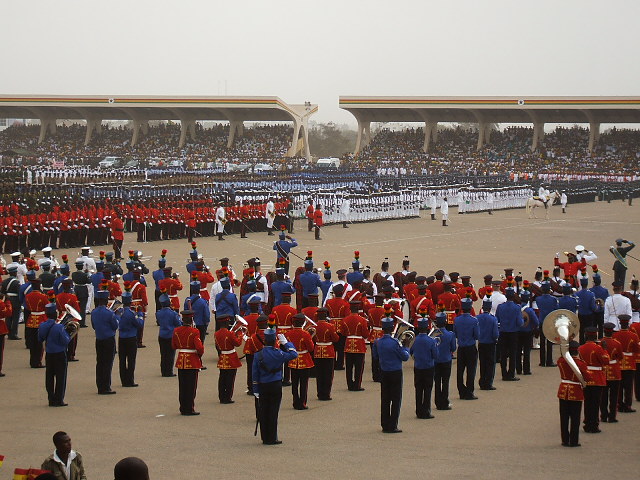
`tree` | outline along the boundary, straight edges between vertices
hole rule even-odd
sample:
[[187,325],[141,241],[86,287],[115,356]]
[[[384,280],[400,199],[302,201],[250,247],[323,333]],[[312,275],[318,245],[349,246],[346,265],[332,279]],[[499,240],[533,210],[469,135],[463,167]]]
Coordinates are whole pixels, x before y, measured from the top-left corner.
[[309,143],[311,154],[315,157],[341,157],[344,153],[354,152],[357,133],[346,125],[337,125],[332,122],[319,124],[311,122],[309,132]]

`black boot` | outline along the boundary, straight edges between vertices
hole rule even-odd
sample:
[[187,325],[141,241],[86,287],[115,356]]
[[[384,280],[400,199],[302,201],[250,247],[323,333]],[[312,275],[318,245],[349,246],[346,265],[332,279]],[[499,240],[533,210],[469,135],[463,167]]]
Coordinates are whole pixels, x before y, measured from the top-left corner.
[[447,224],[447,220],[442,220],[442,226],[448,226]]

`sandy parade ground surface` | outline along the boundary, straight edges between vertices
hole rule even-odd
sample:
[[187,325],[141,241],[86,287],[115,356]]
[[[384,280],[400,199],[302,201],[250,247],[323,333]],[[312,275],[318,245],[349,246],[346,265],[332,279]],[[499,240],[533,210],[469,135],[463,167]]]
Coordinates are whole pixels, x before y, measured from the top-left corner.
[[[601,424],[602,434],[580,434],[581,448],[561,448],[557,393],[559,370],[538,367],[538,351],[532,352],[533,374],[517,382],[502,382],[497,374],[494,391],[476,391],[477,401],[458,400],[454,364],[450,390],[452,411],[433,411],[434,420],[417,420],[414,411],[412,359],[404,365],[404,396],[399,426],[403,434],[384,435],[379,425],[380,386],[371,381],[370,353],[366,358],[363,392],[348,392],[343,371],[336,372],[331,402],[318,402],[315,397],[315,380],[310,380],[309,411],[293,410],[290,391],[284,387],[279,428],[280,446],[265,446],[253,434],[255,422],[252,396],[245,395],[246,367],[239,369],[235,385],[234,404],[222,405],[217,400],[218,373],[212,334],[206,340],[204,362],[209,368],[200,373],[196,408],[202,415],[190,418],[178,415],[178,379],[160,377],[157,329],[152,313],[145,328],[146,349],[138,350],[136,377],[139,388],[120,388],[116,356],[112,379],[117,395],[98,396],[95,384],[95,357],[93,329],[81,329],[77,356],[80,361],[69,365],[66,408],[48,408],[43,369],[30,369],[24,341],[7,341],[0,390],[4,408],[0,409],[0,455],[6,456],[0,478],[11,478],[14,467],[37,467],[52,450],[51,434],[64,429],[84,458],[89,479],[111,479],[113,466],[122,457],[134,455],[147,461],[153,480],[184,478],[423,478],[430,474],[443,478],[598,478],[606,471],[608,478],[637,478],[640,414],[619,413],[617,424]],[[333,271],[350,266],[354,250],[360,250],[361,262],[377,272],[384,257],[389,257],[391,273],[401,269],[402,258],[408,254],[413,271],[430,274],[439,269],[469,274],[478,289],[486,272],[497,276],[510,266],[532,281],[536,267],[551,268],[555,252],[571,251],[579,243],[596,252],[600,270],[610,274],[614,258],[607,250],[617,237],[640,242],[640,207],[620,202],[570,205],[565,216],[555,206],[550,219],[528,220],[524,209],[465,215],[452,214],[449,228],[423,214],[421,218],[324,228],[322,241],[315,241],[302,221],[296,222],[297,254],[303,256],[311,248],[316,266],[329,259]],[[221,243],[215,238],[198,239],[198,250],[212,269],[220,267],[217,259],[226,256],[239,275],[247,258],[260,256],[265,272],[274,269],[273,238],[263,233],[250,233],[246,240],[234,234]],[[146,265],[155,270],[161,249],[168,248],[167,262],[187,279],[185,267],[190,247],[186,240],[137,244],[133,233],[125,237],[124,250],[138,249],[151,258]],[[632,273],[640,274],[640,262],[629,258],[628,284]],[[53,251],[57,258],[67,252],[73,260],[77,251]],[[609,288],[612,277],[603,274],[603,283]],[[629,253],[640,257],[640,248]],[[188,286],[180,298],[188,296]]]

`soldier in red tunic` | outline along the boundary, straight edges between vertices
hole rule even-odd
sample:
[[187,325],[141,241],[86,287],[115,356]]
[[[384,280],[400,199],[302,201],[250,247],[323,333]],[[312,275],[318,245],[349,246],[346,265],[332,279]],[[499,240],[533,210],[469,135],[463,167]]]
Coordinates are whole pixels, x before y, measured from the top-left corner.
[[171,304],[171,308],[176,311],[180,311],[180,301],[178,297],[178,291],[182,290],[183,286],[176,274],[172,274],[172,267],[164,267],[163,271],[165,275],[165,278],[159,281],[158,284],[160,290],[165,290],[170,299]]
[[328,310],[325,308],[319,308],[316,312],[316,320],[317,324],[315,337],[316,341],[314,351],[314,357],[316,374],[317,390],[317,398],[322,401],[327,401],[332,400],[331,396],[331,392],[333,380],[335,357],[334,343],[338,341],[339,337],[336,331],[336,327],[327,320]]
[[613,338],[617,340],[621,343],[623,352],[623,358],[620,365],[621,371],[621,387],[618,400],[618,411],[625,413],[631,413],[636,411],[632,406],[634,371],[635,373],[635,357],[640,351],[640,339],[635,333],[629,330],[629,325],[630,315],[623,314],[618,316],[620,324],[620,330],[613,334]]
[[308,230],[310,233],[313,229],[314,223],[314,212],[315,210],[313,204],[313,199],[309,198],[308,203],[309,203],[306,209],[305,214],[308,220]]
[[[283,291],[281,295],[282,299],[282,304],[273,307],[271,315],[274,315],[274,319],[277,326],[277,333],[286,335],[292,327],[293,316],[297,314],[297,310],[290,305],[291,299],[291,293]],[[291,386],[291,381],[290,370],[287,362],[284,367],[283,377],[282,381],[284,386]]]
[[2,298],[4,297],[0,293],[0,377],[4,377],[6,375],[2,372],[4,349],[6,337],[9,332],[5,319],[11,317],[12,313],[12,305],[10,301]]
[[344,370],[344,351],[345,337],[341,334],[342,320],[350,313],[350,308],[348,303],[342,296],[344,292],[344,286],[341,284],[335,284],[333,287],[334,298],[330,298],[326,300],[325,305],[328,311],[328,316],[332,321],[337,333],[339,334],[339,339],[334,346],[336,355],[336,359],[334,367],[335,370]]
[[[583,389],[581,380],[571,368],[565,357],[560,357],[557,361],[557,365],[560,370],[561,380],[557,395],[559,399],[560,422],[562,445],[568,447],[580,447],[579,439],[580,417],[582,402],[584,398]],[[578,368],[585,380],[589,379],[590,373],[586,363],[579,358],[578,351],[579,343],[572,340],[569,345],[569,351],[575,362]]]
[[593,327],[588,327],[585,331],[585,337],[586,343],[579,347],[579,354],[586,364],[590,374],[586,381],[586,385],[584,389],[584,415],[585,419],[584,431],[588,433],[599,433],[599,417],[600,403],[602,396],[602,392],[607,383],[604,367],[609,365],[609,355],[601,346],[596,343],[597,339],[597,328]]
[[445,291],[438,296],[438,303],[444,304],[447,317],[447,329],[451,331],[453,330],[454,319],[462,313],[461,308],[461,303],[460,299],[453,291],[453,287],[451,282],[444,282]]
[[427,284],[418,284],[418,295],[410,302],[410,317],[415,328],[417,328],[417,321],[422,317],[417,313],[422,309],[426,309],[428,316],[431,320],[435,320],[436,308],[428,294]]
[[111,228],[111,235],[113,243],[113,248],[116,260],[122,260],[122,248],[124,237],[124,224],[115,211],[112,213]]
[[45,368],[42,363],[43,351],[43,343],[38,341],[38,329],[39,325],[47,320],[45,311],[45,307],[49,302],[48,297],[40,289],[41,283],[39,279],[35,279],[30,282],[32,288],[30,292],[25,295],[25,315],[26,319],[25,332],[25,339],[30,352],[30,364],[31,368]]
[[[368,310],[369,324],[369,335],[368,340],[370,344],[374,344],[376,340],[384,335],[382,328],[382,320],[385,315],[385,309],[383,305],[385,296],[380,293],[375,296],[375,305]],[[374,359],[372,355],[372,378],[374,382],[380,382],[380,367],[378,359]],[[391,309],[391,305],[389,305],[387,309]]]
[[323,215],[320,204],[317,204],[315,210],[313,214],[313,222],[315,230],[315,240],[321,240],[320,231],[324,224],[323,221]]
[[302,327],[306,319],[304,314],[296,314],[293,318],[293,328],[287,332],[286,337],[294,346],[298,353],[298,357],[289,361],[289,367],[291,370],[292,392],[293,398],[293,408],[297,410],[308,410],[307,401],[308,383],[311,369],[314,365],[311,354],[314,350],[314,344],[311,335],[306,331]]
[[216,318],[219,324],[220,329],[215,332],[215,343],[220,352],[217,366],[220,371],[218,385],[218,392],[220,404],[230,404],[235,402],[232,399],[234,388],[235,379],[237,371],[242,365],[239,359],[235,348],[242,344],[243,337],[241,331],[233,331],[229,330],[229,321],[231,317],[227,314],[223,314]]
[[617,340],[612,337],[615,326],[612,322],[606,322],[603,326],[605,336],[600,344],[607,352],[610,358],[609,365],[605,366],[607,385],[603,390],[600,408],[601,422],[617,423],[616,417],[618,402],[619,391],[621,380],[621,371],[620,366],[623,360],[623,351],[622,344]]
[[174,329],[172,340],[172,348],[177,352],[177,358],[175,366],[178,370],[180,413],[183,415],[200,415],[195,411],[194,403],[197,387],[198,375],[199,371],[202,366],[201,358],[204,353],[204,347],[200,339],[200,333],[193,325],[193,311],[181,311],[183,325]]
[[369,335],[367,320],[358,314],[360,307],[360,302],[356,301],[350,303],[351,313],[343,319],[340,331],[345,338],[345,348],[344,346],[347,385],[349,391],[364,391],[361,385],[367,348],[365,342]]

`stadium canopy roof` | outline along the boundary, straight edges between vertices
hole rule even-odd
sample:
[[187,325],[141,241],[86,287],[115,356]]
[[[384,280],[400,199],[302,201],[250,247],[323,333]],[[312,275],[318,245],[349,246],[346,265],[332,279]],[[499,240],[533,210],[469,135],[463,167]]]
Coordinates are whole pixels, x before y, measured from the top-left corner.
[[536,150],[538,141],[544,136],[544,123],[590,123],[589,149],[592,149],[598,138],[600,123],[640,123],[640,97],[478,97],[375,97],[341,96],[339,100],[340,107],[352,113],[358,122],[358,138],[356,148],[356,154],[371,141],[370,123],[375,122],[425,122],[425,139],[423,150],[428,151],[430,141],[437,141],[437,122],[446,122],[479,123],[478,149],[489,141],[491,124],[500,123],[528,123],[534,126],[532,150]]
[[84,144],[90,143],[93,133],[100,133],[102,120],[122,120],[133,121],[133,131],[132,145],[136,144],[140,131],[147,132],[149,120],[180,120],[182,126],[180,146],[184,145],[188,134],[195,140],[195,121],[229,121],[231,125],[228,143],[230,148],[236,135],[241,136],[243,132],[243,121],[276,121],[293,122],[294,126],[293,140],[288,155],[295,155],[302,149],[309,158],[308,137],[308,118],[317,111],[318,106],[307,103],[303,105],[286,103],[276,96],[260,96],[248,97],[226,96],[207,97],[203,96],[176,97],[162,96],[35,96],[0,95],[0,117],[34,119],[40,119],[41,127],[39,142],[43,141],[48,133],[55,133],[56,119],[79,119],[87,121],[87,132]]

